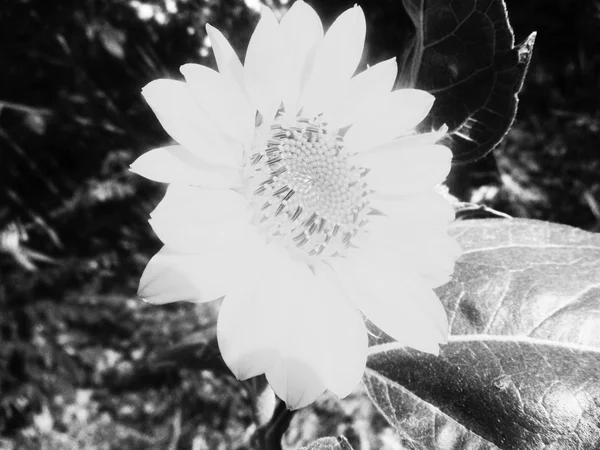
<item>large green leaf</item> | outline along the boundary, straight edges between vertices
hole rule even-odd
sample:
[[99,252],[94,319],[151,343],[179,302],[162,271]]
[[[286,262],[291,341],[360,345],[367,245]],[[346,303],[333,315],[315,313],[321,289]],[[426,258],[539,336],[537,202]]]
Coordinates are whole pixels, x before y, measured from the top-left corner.
[[402,84],[425,90],[435,95],[436,99],[430,118],[423,124],[424,128],[439,127],[445,124],[450,128],[446,144],[453,150],[455,163],[468,162],[482,157],[494,148],[506,134],[515,117],[517,105],[517,95],[521,88],[532,53],[535,37],[535,32],[523,43],[515,47],[513,33],[511,29],[503,0],[402,0],[416,30],[412,43],[405,55],[405,67]]
[[465,251],[457,263],[453,281],[437,290],[448,313],[451,337],[439,357],[400,347],[384,334],[374,338],[364,380],[372,398],[380,410],[399,432],[410,449],[585,449],[600,448],[600,235],[565,226],[524,219],[487,219],[456,222],[451,230]]

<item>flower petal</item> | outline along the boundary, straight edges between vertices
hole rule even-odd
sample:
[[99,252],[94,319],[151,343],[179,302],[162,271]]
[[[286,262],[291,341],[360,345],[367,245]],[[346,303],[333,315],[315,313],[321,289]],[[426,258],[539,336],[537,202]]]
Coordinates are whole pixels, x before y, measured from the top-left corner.
[[251,212],[247,209],[244,197],[231,190],[213,190],[174,184],[169,186],[164,198],[153,212],[149,221],[153,229],[161,241],[170,247],[183,253],[197,253],[216,248],[226,249],[235,248],[246,240],[251,239],[254,234],[254,229],[250,224]]
[[280,63],[283,69],[282,78],[285,84],[283,88],[283,101],[287,113],[295,117],[298,107],[298,102],[302,87],[305,83],[309,68],[318,44],[323,37],[323,27],[320,19],[314,9],[301,0],[297,0],[280,22],[280,26],[285,50],[281,56]]
[[286,404],[288,409],[295,410],[308,406],[326,391],[326,386],[319,374],[315,373],[313,367],[305,363],[302,359],[298,359],[291,357],[285,357],[276,360],[275,364],[266,371],[266,376],[267,380],[274,391]]
[[249,97],[253,104],[268,121],[272,119],[280,106],[282,99],[282,66],[279,60],[284,51],[279,24],[271,10],[262,5],[261,10],[261,18],[249,42],[244,67],[245,86]]
[[365,368],[367,348],[367,334],[361,314],[355,306],[345,298],[330,269],[323,267],[315,276],[305,264],[292,260],[285,249],[272,245],[257,264],[250,268],[253,283],[237,295],[228,295],[225,299],[219,317],[217,334],[223,358],[237,377],[243,379],[264,373],[278,396],[284,400],[291,409],[299,408],[311,403],[328,388],[342,397],[348,395],[359,383]]
[[236,53],[228,41],[220,31],[207,23],[206,30],[212,46],[219,71],[228,82],[236,85],[243,91],[245,88],[243,67]]
[[369,226],[369,245],[381,251],[387,251],[394,252],[397,263],[409,267],[420,276],[432,288],[438,287],[449,281],[454,270],[454,266],[462,251],[456,240],[447,235],[446,228],[439,223],[420,222],[416,221],[408,222],[402,222],[382,217],[374,217]]
[[257,252],[253,264],[248,265],[247,270],[249,282],[244,285],[244,289],[233,292],[227,294],[219,312],[217,327],[217,335],[220,352],[225,362],[237,379],[244,380],[262,374],[277,361],[278,351],[276,343],[282,336],[284,324],[280,317],[283,311],[280,298],[272,295],[264,295],[265,271],[273,269],[269,265],[268,252]]
[[240,251],[233,252],[213,251],[199,255],[179,253],[165,246],[150,260],[141,277],[138,292],[138,296],[151,303],[162,304],[179,301],[198,302],[205,302],[217,299],[225,295],[231,287],[231,280],[235,279],[243,285],[246,280],[246,274],[241,265],[236,263],[239,257]]
[[277,281],[263,285],[268,289],[263,290],[263,295],[279,300],[278,312],[273,318],[280,326],[279,337],[275,341],[278,352],[278,357],[265,373],[270,385],[278,396],[285,401],[289,409],[298,409],[311,403],[327,389],[327,381],[324,375],[329,367],[328,354],[325,343],[317,342],[314,330],[319,328],[318,320],[322,317],[312,307],[315,301],[314,295],[321,297],[315,288],[314,277],[306,265],[292,260],[287,254],[272,260],[278,267]]
[[381,62],[371,67],[352,78],[349,83],[340,103],[336,104],[329,112],[325,112],[324,115],[327,119],[327,123],[334,128],[341,128],[354,123],[372,109],[372,106],[378,97],[389,93],[393,87],[397,74],[397,68],[396,57],[391,59]]
[[227,296],[219,314],[217,329],[218,342],[224,360],[237,378],[243,380],[263,373],[276,362],[280,355],[280,341],[287,338],[288,332],[287,316],[289,312],[288,294],[289,286],[296,283],[296,274],[309,269],[293,262],[285,250],[277,246],[271,245],[258,252],[255,261],[247,266],[250,282],[244,286],[244,290]]
[[448,130],[447,125],[443,125],[437,130],[424,133],[410,133],[399,137],[391,141],[379,146],[372,147],[364,151],[366,152],[377,151],[383,147],[381,146],[392,146],[399,149],[421,147],[433,145],[445,137]]
[[166,183],[177,183],[210,188],[232,188],[241,186],[242,182],[240,171],[230,167],[212,164],[202,160],[186,148],[178,145],[174,145],[151,150],[142,155],[131,164],[130,170],[144,177],[154,181]]
[[250,141],[254,133],[256,112],[244,95],[237,89],[233,89],[224,77],[212,69],[198,64],[185,64],[180,70],[189,85],[197,95],[199,102],[208,113],[210,117],[219,128],[221,132],[244,144]]
[[379,98],[365,115],[349,129],[344,138],[347,151],[351,153],[364,151],[387,142],[409,131],[421,122],[428,114],[435,99],[430,93],[416,89],[399,89]]
[[312,326],[304,334],[312,334],[316,340],[317,345],[326,346],[328,353],[329,369],[323,374],[328,389],[335,393],[338,397],[342,398],[350,394],[358,385],[364,373],[368,346],[368,338],[363,318],[360,312],[345,294],[339,285],[330,267],[322,264],[316,267],[315,288],[319,294],[312,297],[313,301],[311,305],[314,309],[311,313],[317,318]]
[[366,22],[362,8],[355,6],[342,13],[330,27],[316,52],[315,57],[300,104],[303,109],[303,113],[308,116],[320,113],[330,108],[339,100],[351,77],[354,73],[362,57],[366,32]]
[[176,184],[172,184],[167,189],[165,195],[161,201],[150,215],[155,219],[161,218],[165,219],[172,218],[192,218],[194,217],[203,218],[207,221],[229,216],[247,217],[248,213],[246,200],[244,196],[230,189],[214,190],[199,187]]
[[439,350],[438,344],[447,342],[448,322],[444,308],[432,289],[417,275],[396,258],[396,252],[369,250],[362,250],[359,257],[347,260],[336,260],[333,265],[347,293],[362,311],[375,325],[402,344],[427,352],[437,354]]
[[439,145],[411,148],[396,148],[393,143],[388,146],[381,147],[376,151],[360,153],[351,157],[354,163],[370,170],[365,178],[370,188],[385,194],[394,194],[398,195],[413,194],[430,189],[445,179],[449,172],[451,167],[452,152],[446,147]]
[[189,87],[186,83],[174,80],[160,79],[151,82],[142,90],[142,94],[153,110],[163,127],[176,141],[207,161],[216,164],[221,164],[239,168],[241,164],[241,147],[237,149],[228,143],[221,134],[216,131],[210,118],[195,100]]
[[400,196],[394,195],[388,195],[375,193],[370,196],[370,206],[381,212],[395,223],[402,225],[409,224],[413,224],[418,227],[425,225],[429,227],[433,226],[437,227],[446,228],[455,217],[455,213],[451,203],[435,190],[433,189],[415,195]]
[[[280,354],[279,362],[266,371],[267,378],[278,395],[285,400],[289,408],[295,409],[302,407],[316,399],[326,387],[342,398],[354,390],[360,381],[365,369],[367,348],[367,337],[365,325],[360,312],[346,297],[336,281],[330,268],[321,265],[313,274],[303,265],[294,270],[290,271],[292,276],[274,296],[285,305],[285,309],[281,314],[285,327],[278,341]],[[289,289],[293,283],[294,289]]]

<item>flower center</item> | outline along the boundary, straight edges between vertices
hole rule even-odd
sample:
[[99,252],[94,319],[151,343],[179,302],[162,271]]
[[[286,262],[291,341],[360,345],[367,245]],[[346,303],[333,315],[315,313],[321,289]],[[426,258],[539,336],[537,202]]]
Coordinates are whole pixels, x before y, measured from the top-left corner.
[[252,155],[249,164],[252,183],[252,202],[256,208],[255,220],[273,237],[285,241],[289,248],[310,257],[326,257],[344,254],[368,222],[367,216],[369,211],[368,188],[363,179],[366,171],[351,164],[345,151],[342,137],[327,131],[326,125],[318,119],[297,118],[291,126],[278,119],[271,127],[263,149]]

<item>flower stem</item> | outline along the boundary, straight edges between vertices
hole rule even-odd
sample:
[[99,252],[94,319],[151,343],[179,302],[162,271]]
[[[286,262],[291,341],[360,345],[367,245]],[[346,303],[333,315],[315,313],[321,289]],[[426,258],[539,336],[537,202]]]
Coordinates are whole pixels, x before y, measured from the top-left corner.
[[259,435],[258,440],[261,444],[260,450],[282,450],[282,446],[281,441],[290,424],[295,412],[287,409],[285,402],[279,400],[271,420],[266,426],[258,431]]

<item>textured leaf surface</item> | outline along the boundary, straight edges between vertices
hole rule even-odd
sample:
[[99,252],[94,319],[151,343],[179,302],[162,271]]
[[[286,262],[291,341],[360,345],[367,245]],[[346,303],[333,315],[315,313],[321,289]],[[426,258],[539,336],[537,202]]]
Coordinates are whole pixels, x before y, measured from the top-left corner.
[[600,447],[600,235],[565,226],[523,219],[457,221],[451,231],[463,248],[464,254],[457,263],[454,280],[437,291],[448,313],[451,335],[448,345],[444,346],[439,357],[400,347],[383,334],[373,340],[365,379],[370,395],[383,413],[397,429],[410,449],[591,449]]
[[404,5],[416,28],[416,33],[408,53],[403,83],[432,93],[436,99],[430,118],[423,126],[428,129],[446,124],[451,129],[446,144],[453,150],[455,163],[468,162],[482,157],[494,148],[506,134],[514,119],[517,106],[517,95],[520,90],[532,53],[535,37],[535,32],[523,43],[515,47],[513,33],[509,23],[503,0],[403,0]]

